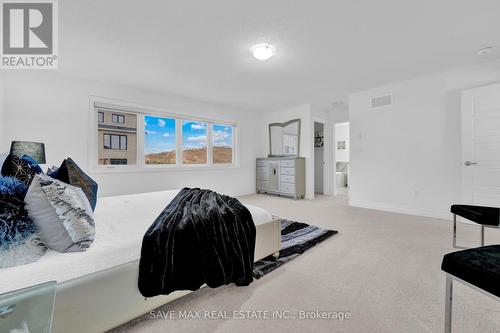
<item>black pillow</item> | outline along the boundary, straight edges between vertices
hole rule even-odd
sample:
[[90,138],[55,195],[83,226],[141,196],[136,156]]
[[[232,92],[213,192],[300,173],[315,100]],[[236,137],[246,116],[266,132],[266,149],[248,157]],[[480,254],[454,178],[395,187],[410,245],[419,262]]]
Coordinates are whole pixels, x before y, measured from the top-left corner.
[[93,210],[95,210],[97,199],[98,184],[91,178],[86,174],[83,171],[71,158],[66,158],[63,162],[59,168],[55,170],[52,170],[47,174],[51,177],[76,187],[80,187],[88,199]]
[[35,174],[42,173],[42,170],[36,161],[35,161],[30,157],[26,155],[20,158],[13,154],[9,154],[4,162],[2,167],[1,172],[3,176],[8,176],[16,178],[24,183],[29,186]]

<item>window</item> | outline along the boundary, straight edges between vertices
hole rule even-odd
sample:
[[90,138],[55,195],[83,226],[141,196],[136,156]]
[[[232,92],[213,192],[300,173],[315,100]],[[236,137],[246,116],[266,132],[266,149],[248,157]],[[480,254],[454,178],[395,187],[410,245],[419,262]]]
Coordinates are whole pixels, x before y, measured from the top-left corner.
[[123,159],[111,158],[110,160],[110,164],[113,165],[127,165],[127,159]]
[[218,125],[214,124],[212,128],[213,152],[213,164],[232,164],[233,160],[233,127],[225,125]]
[[176,123],[175,119],[150,116],[144,116],[145,134],[144,148],[145,158],[145,163],[153,165],[154,164],[158,165],[165,164],[176,164]]
[[112,122],[116,123],[120,123],[124,124],[125,122],[125,117],[124,115],[116,114],[112,114]]
[[127,150],[127,137],[126,135],[122,135],[104,134],[104,149],[123,150]]
[[200,122],[184,120],[182,127],[182,142],[183,160],[183,164],[207,164],[207,124]]
[[[99,144],[98,149],[98,165],[133,165],[137,164],[137,124],[138,114],[126,113],[127,123],[116,124],[114,120],[117,120],[115,116],[120,116],[121,120],[125,121],[125,115],[113,113],[109,111],[98,109],[97,113],[98,121],[98,140]],[[109,122],[110,118],[113,121]]]
[[155,110],[149,110],[135,106],[131,107],[121,106],[95,100],[93,109],[97,127],[96,138],[97,142],[96,153],[93,157],[93,165],[112,167],[116,169],[123,168],[149,169],[174,167],[178,168],[215,167],[224,167],[233,166],[237,160],[236,144],[238,131],[236,125],[219,121],[204,120],[195,118],[191,119],[185,116],[159,113]]

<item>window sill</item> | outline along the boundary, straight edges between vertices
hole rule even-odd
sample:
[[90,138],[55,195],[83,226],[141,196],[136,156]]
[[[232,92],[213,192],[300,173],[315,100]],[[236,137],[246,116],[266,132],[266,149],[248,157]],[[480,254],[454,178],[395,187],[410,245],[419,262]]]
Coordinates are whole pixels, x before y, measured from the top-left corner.
[[200,171],[223,170],[240,169],[239,165],[224,165],[211,165],[185,166],[181,167],[177,166],[156,166],[134,167],[122,167],[118,166],[100,167],[96,167],[90,170],[90,173],[95,174],[101,174],[124,173],[153,173],[175,171]]

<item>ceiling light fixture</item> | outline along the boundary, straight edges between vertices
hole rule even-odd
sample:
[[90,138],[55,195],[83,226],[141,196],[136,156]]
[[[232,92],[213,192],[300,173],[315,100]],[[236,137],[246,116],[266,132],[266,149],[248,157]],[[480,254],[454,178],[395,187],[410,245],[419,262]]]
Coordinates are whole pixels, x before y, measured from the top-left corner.
[[268,44],[258,44],[254,46],[253,46],[251,50],[255,58],[262,61],[267,60],[273,56],[275,52],[275,48],[272,45]]
[[487,47],[485,47],[479,50],[478,49],[477,55],[481,56],[486,55],[487,55],[493,52],[493,47],[489,46]]

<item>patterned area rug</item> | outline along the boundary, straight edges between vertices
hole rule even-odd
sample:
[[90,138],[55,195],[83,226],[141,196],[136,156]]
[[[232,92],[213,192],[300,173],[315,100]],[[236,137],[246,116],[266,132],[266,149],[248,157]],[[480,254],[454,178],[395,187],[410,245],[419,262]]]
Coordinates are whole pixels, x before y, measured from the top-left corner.
[[312,247],[337,233],[337,231],[324,229],[303,223],[282,219],[281,222],[281,250],[278,258],[271,256],[265,258],[254,263],[254,269],[253,274],[254,278],[258,279],[272,271],[287,262],[301,254]]

